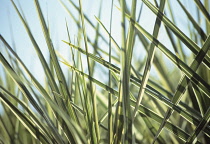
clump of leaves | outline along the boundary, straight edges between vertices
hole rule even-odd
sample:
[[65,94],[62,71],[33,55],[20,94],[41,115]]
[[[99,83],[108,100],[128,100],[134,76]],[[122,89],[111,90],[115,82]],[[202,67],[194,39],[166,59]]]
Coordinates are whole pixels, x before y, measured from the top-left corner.
[[[114,7],[114,1],[106,2],[110,4],[110,15],[107,19],[108,27],[100,18],[108,12],[102,10],[105,2],[101,2],[98,16],[93,20],[89,18],[89,14],[84,13],[82,1],[74,2],[70,0],[66,2],[59,0],[62,8],[66,10],[72,20],[77,27],[78,37],[73,43],[68,21],[63,26],[66,31],[67,37],[60,42],[69,47],[70,58],[65,58],[54,45],[50,32],[49,22],[44,16],[39,1],[34,0],[34,4],[43,34],[50,60],[46,59],[45,55],[32,31],[33,27],[29,26],[30,21],[26,20],[21,6],[18,8],[15,2],[11,0],[13,6],[26,31],[36,53],[43,70],[44,80],[40,81],[21,59],[14,47],[9,44],[2,34],[0,35],[1,45],[0,59],[1,63],[0,92],[1,107],[0,120],[0,139],[2,143],[79,143],[187,143],[205,143],[209,142],[210,128],[209,123],[210,115],[209,102],[210,94],[210,60],[209,55],[210,39],[209,35],[210,29],[209,0],[202,1],[196,0],[191,3],[196,7],[192,10],[197,12],[197,20],[182,1],[167,1],[163,0],[150,2],[146,0],[138,1],[134,0],[130,1],[120,0],[118,6]],[[176,22],[178,18],[175,11],[173,12],[172,3],[178,5],[188,23],[184,28],[188,30],[188,34],[180,29]],[[156,17],[151,20],[154,24],[150,32],[141,23],[141,19],[150,18],[145,16],[143,11],[151,11]],[[121,28],[117,38],[114,28],[116,25]],[[118,12],[120,19],[113,19],[114,15],[113,11]],[[164,33],[164,43],[159,37],[160,33]],[[87,28],[92,28],[93,34],[86,31]],[[140,7],[140,11],[136,10]]]

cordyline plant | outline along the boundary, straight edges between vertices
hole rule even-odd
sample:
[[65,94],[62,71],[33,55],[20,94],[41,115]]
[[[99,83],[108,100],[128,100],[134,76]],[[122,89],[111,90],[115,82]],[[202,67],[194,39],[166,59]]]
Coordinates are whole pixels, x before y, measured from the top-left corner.
[[[64,26],[68,37],[59,41],[69,46],[70,61],[63,57],[55,47],[51,37],[48,22],[43,15],[39,0],[34,0],[34,4],[43,34],[49,54],[50,61],[46,60],[42,51],[32,32],[21,6],[17,7],[16,2],[10,0],[27,33],[43,69],[44,81],[40,82],[24,63],[14,49],[2,35],[0,35],[1,46],[0,59],[1,64],[0,93],[1,110],[0,117],[0,143],[15,143],[19,144],[34,143],[58,144],[71,143],[108,143],[112,144],[125,143],[140,143],[144,144],[153,143],[165,144],[196,143],[210,143],[210,127],[209,123],[210,115],[210,57],[209,53],[210,43],[210,17],[209,10],[210,0],[195,0],[190,2],[196,6],[193,10],[197,16],[193,15],[186,6],[184,1],[174,0],[186,18],[188,23],[185,27],[185,34],[175,23],[177,11],[172,12],[171,0],[150,0],[129,1],[121,0],[115,2],[120,6],[115,6],[113,0],[104,2],[109,4],[110,14],[107,19],[109,26],[105,25],[100,18],[108,12],[102,10],[103,3],[100,7],[99,14],[94,21],[89,19],[89,14],[84,13],[82,1],[59,0],[61,8],[65,9],[69,16],[77,26],[78,34],[76,42],[72,42],[68,20]],[[151,33],[140,24],[141,19],[151,19],[142,15],[145,7],[155,15],[154,23]],[[112,19],[114,10],[121,15],[118,27],[121,27],[121,33],[117,34],[118,40],[114,37],[113,24],[118,19]],[[159,41],[158,34],[165,30],[166,43]],[[96,35],[86,32],[86,28],[92,28]],[[67,75],[62,68],[68,68]],[[187,30],[190,35],[185,35]],[[140,51],[146,51],[145,55]],[[154,73],[152,67],[156,68]],[[75,15],[76,10],[79,15]],[[100,45],[101,41],[105,45]],[[188,50],[188,55],[184,52]]]

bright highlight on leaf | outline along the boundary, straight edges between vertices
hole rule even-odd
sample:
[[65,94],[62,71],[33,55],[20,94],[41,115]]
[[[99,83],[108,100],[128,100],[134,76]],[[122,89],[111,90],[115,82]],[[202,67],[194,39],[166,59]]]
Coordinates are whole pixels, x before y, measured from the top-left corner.
[[[13,7],[8,7],[12,17],[6,28],[0,26],[0,143],[26,144],[30,143],[57,144],[77,143],[97,144],[101,143],[116,144],[154,143],[165,144],[180,144],[185,143],[208,144],[210,140],[210,51],[210,0],[183,1],[157,0],[152,1],[146,0],[135,0],[81,1],[64,0],[52,1],[45,1],[37,0],[24,2],[8,1],[3,0],[1,6],[3,14],[7,3]],[[0,17],[3,26],[8,20],[4,17]],[[29,55],[34,61],[26,60]],[[12,43],[8,36],[11,36]]]

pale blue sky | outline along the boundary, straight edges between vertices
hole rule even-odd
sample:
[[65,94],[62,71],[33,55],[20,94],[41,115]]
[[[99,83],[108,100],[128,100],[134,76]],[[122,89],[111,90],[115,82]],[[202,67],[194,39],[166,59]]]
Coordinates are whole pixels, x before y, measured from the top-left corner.
[[[0,33],[13,47],[11,39],[12,38],[11,33],[14,39],[16,49],[18,54],[25,63],[29,69],[33,72],[38,79],[43,79],[42,73],[43,73],[41,66],[35,51],[25,30],[17,14],[9,0],[0,0],[0,23],[1,21]],[[59,0],[39,0],[41,7],[46,19],[48,16],[52,41],[53,41],[55,47],[64,57],[68,58],[70,53],[67,45],[62,42],[62,40],[67,40],[67,36],[65,24],[65,20],[66,18],[70,29],[72,41],[77,35],[77,30],[75,25],[73,21],[65,10],[59,2]],[[48,58],[47,47],[44,39],[39,21],[33,1],[27,0],[21,0],[20,3],[29,25],[33,34],[36,39],[38,44],[43,52],[46,58]],[[173,7],[173,11],[175,15],[177,24],[180,29],[185,32],[186,36],[190,34],[186,28],[188,21],[179,6],[175,0],[169,0]],[[83,6],[84,12],[90,19],[95,25],[97,22],[94,17],[98,15],[98,13],[100,2],[99,0],[91,0],[91,4],[89,0],[83,0]],[[155,16],[146,6],[143,6],[143,12],[140,20],[140,24],[149,32],[152,33],[153,29]],[[112,28],[113,36],[120,46],[121,31],[120,33],[120,12],[114,6],[113,17],[113,24]],[[110,12],[111,0],[104,0],[103,3],[101,20],[109,30],[109,22]],[[165,35],[165,29],[162,27],[160,31],[158,39],[168,47],[172,52],[173,50],[170,43],[168,43],[168,39]],[[135,55],[139,55],[140,58],[145,56],[146,54],[142,48],[140,43],[136,43]],[[194,10],[195,4],[189,1],[192,0],[186,0],[185,3],[190,12],[196,14]],[[88,24],[86,24],[87,33],[92,35],[93,39],[95,34]],[[77,13],[67,0],[63,0],[74,13],[77,17]],[[141,1],[139,0],[137,2],[137,14],[140,7]],[[102,43],[99,45],[105,49],[108,49],[108,47]],[[119,6],[118,1],[114,0],[114,5]],[[190,52],[186,48],[186,53]],[[14,1],[18,6],[17,0]],[[5,50],[0,49],[1,53]],[[79,1],[75,0],[77,5]]]

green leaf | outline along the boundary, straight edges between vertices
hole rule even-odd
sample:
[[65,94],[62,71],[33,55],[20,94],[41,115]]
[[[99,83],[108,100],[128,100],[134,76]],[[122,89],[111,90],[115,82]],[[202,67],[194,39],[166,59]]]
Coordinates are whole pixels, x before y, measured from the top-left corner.
[[[172,99],[172,103],[176,104],[174,105],[178,105],[178,104],[180,101],[182,97],[182,95],[185,91],[187,86],[188,86],[190,79],[188,79],[184,74],[180,80],[179,84],[174,95]],[[192,70],[196,71],[201,63],[203,59],[207,53],[210,47],[210,36],[209,36],[206,41],[202,48],[198,54],[195,58],[190,67]],[[172,109],[168,109],[164,117],[164,121],[161,124],[154,140],[155,141],[159,135],[163,128],[165,124],[165,121],[167,121],[173,112],[173,110]],[[194,78],[193,76],[192,78]]]
[[[146,0],[142,0],[147,7],[156,15],[157,15],[159,19],[161,19],[164,24],[171,29],[178,38],[180,38],[181,41],[196,55],[197,55],[200,49],[198,45],[197,47],[197,44],[196,44],[189,38],[176,26],[161,12],[150,2]],[[208,68],[210,65],[210,59],[208,55],[206,56],[205,57],[205,58],[203,62],[205,63]]]

